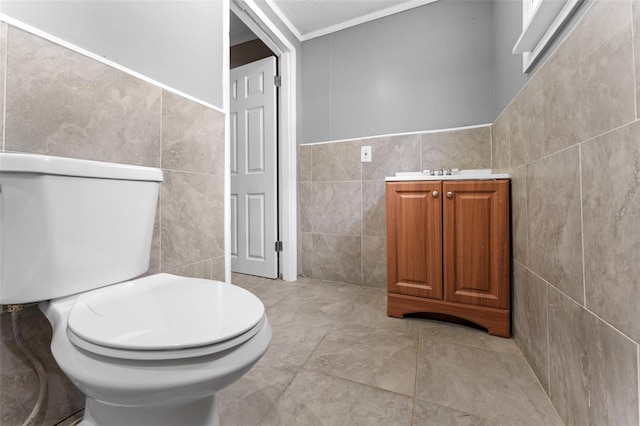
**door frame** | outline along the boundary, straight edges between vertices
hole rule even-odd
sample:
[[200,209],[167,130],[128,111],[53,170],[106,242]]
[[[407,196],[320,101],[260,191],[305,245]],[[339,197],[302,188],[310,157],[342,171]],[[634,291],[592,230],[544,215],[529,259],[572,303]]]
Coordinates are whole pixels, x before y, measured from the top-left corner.
[[298,260],[298,243],[297,166],[296,109],[296,73],[297,53],[295,48],[276,26],[256,4],[253,0],[227,0],[230,6],[223,11],[226,16],[223,28],[225,32],[226,42],[224,68],[225,76],[223,93],[226,107],[225,146],[225,168],[225,281],[231,283],[230,181],[229,160],[230,139],[229,124],[229,43],[228,39],[229,11],[231,10],[279,57],[278,72],[282,80],[279,94],[278,111],[278,201],[279,240],[282,241],[283,249],[280,253],[280,273],[284,281],[293,281],[297,280]]

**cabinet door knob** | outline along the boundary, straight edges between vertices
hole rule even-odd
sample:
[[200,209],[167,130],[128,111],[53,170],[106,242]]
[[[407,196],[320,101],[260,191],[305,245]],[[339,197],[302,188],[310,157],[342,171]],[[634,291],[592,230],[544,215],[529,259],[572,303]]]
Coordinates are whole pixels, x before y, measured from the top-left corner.
[[439,193],[438,191],[433,191],[432,193],[433,197],[438,197]]
[[449,198],[452,198],[454,194],[452,193],[454,192],[447,192],[446,196]]

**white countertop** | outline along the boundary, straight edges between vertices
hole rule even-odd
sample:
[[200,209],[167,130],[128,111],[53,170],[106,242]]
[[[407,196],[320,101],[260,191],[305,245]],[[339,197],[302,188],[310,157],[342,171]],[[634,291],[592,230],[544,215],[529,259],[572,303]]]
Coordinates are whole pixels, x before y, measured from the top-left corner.
[[431,175],[429,171],[426,170],[422,172],[397,172],[395,176],[385,178],[385,181],[431,181],[454,180],[483,180],[506,179],[511,178],[511,175],[507,173],[492,173],[492,169],[472,169],[455,171],[455,168],[453,173],[449,175],[445,174],[441,175]]

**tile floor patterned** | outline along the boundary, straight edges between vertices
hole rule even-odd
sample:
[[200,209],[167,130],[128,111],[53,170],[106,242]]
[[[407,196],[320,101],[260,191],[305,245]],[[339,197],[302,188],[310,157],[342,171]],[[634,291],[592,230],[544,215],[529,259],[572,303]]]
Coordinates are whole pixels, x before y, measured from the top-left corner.
[[245,376],[220,393],[218,399],[222,426],[285,425],[305,426],[324,425],[411,426],[488,425],[563,425],[560,418],[513,340],[490,336],[486,332],[458,325],[423,319],[395,319],[386,317],[386,293],[383,289],[302,278],[293,283],[233,274],[234,284],[247,288],[263,300],[274,331],[272,345],[260,362]]

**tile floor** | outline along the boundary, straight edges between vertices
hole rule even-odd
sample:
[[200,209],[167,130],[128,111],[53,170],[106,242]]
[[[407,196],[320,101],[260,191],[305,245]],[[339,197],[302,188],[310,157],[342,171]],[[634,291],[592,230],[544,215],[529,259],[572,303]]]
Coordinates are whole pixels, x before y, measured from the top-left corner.
[[423,319],[393,319],[386,316],[385,290],[302,278],[293,283],[234,274],[232,281],[259,296],[265,305],[274,333],[271,347],[261,361],[244,377],[219,394],[221,426],[281,425],[386,425],[536,425],[563,425],[561,420],[513,340],[490,336],[486,332],[458,325]]

